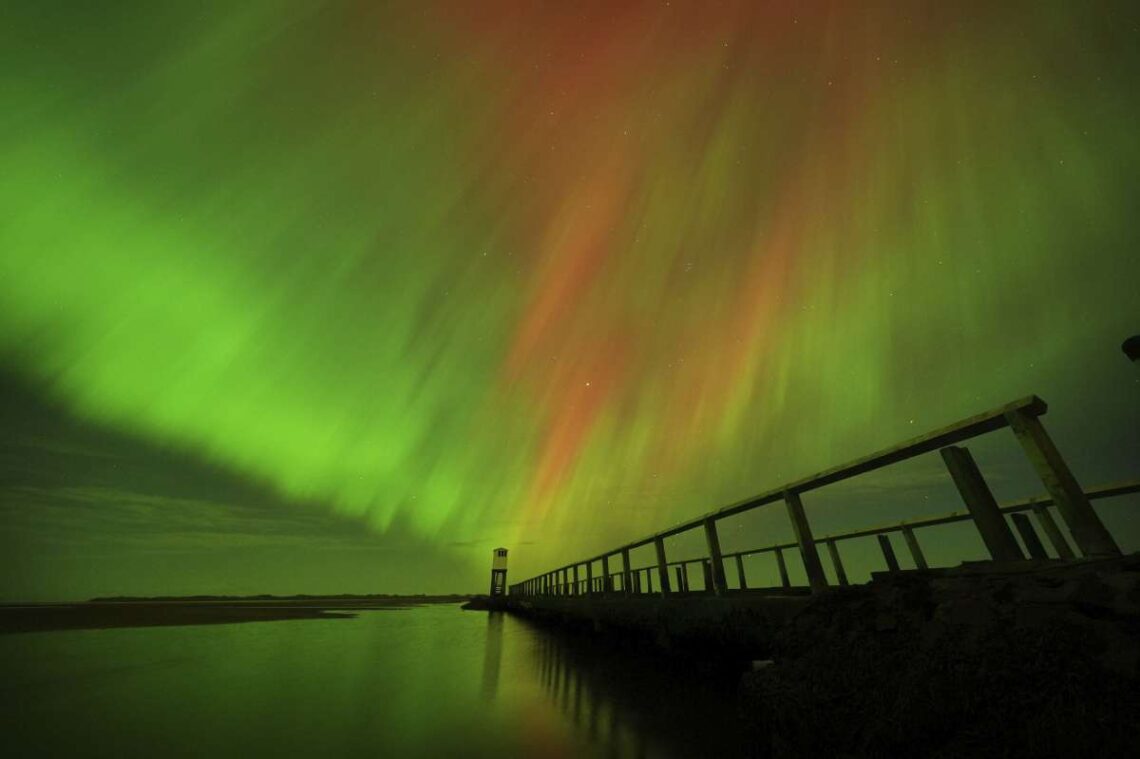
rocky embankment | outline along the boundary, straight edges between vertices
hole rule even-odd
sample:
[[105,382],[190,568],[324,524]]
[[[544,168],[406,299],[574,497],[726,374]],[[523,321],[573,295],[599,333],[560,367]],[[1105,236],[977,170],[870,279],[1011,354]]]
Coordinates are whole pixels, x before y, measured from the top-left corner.
[[816,598],[775,635],[773,663],[743,677],[741,705],[757,755],[780,757],[1041,757],[1086,755],[1131,756],[1140,732],[1140,553],[1123,558],[1074,562],[977,563],[946,570],[876,575],[868,585],[836,589]]

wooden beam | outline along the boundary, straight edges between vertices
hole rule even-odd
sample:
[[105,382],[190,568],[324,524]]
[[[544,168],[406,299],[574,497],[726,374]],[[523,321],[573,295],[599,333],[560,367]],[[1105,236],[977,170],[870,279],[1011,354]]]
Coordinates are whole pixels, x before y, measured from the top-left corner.
[[816,593],[826,589],[828,585],[811,531],[799,495],[791,491],[787,491],[784,495],[785,506],[793,528],[812,592]]
[[1052,516],[1047,506],[1039,503],[1032,508],[1044,533],[1049,540],[1058,556],[1063,559],[1074,559],[1075,555]]
[[704,522],[704,530],[711,566],[711,584],[707,589],[719,596],[724,594],[727,589],[727,585],[716,522],[713,518],[706,518]]
[[928,565],[925,557],[914,531],[910,526],[905,525],[901,527],[904,538],[910,552],[916,568],[923,570],[928,569]]
[[657,560],[660,588],[660,592],[662,596],[668,595],[670,591],[668,570],[665,550],[663,538],[655,537],[654,543]]
[[1050,493],[1078,548],[1087,556],[1113,556],[1121,554],[1121,550],[1097,514],[1037,416],[1022,409],[1012,409],[1005,414],[1014,433],[1046,489]]
[[827,540],[826,543],[837,579],[838,584],[842,586],[850,585],[841,559],[838,548],[834,540]]
[[786,589],[791,587],[790,579],[785,559],[782,548],[775,548],[775,554],[782,586]]
[[1030,558],[1035,559],[1046,559],[1048,556],[1032,524],[1028,515],[1021,513],[1011,515],[1014,525],[1021,537],[1026,550]]
[[896,572],[900,571],[900,567],[892,545],[889,536],[885,534],[877,535],[878,542],[888,568],[889,572]]
[[996,560],[1012,560],[1025,559],[997,504],[967,448],[951,446],[941,450],[941,454],[959,492],[974,520],[976,526],[992,558]]

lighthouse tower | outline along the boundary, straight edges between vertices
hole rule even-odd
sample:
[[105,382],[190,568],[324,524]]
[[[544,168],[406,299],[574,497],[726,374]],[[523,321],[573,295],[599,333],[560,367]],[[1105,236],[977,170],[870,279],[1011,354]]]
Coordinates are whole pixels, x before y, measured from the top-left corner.
[[508,552],[506,548],[496,548],[493,552],[493,560],[491,573],[490,596],[504,595],[506,591],[507,557]]

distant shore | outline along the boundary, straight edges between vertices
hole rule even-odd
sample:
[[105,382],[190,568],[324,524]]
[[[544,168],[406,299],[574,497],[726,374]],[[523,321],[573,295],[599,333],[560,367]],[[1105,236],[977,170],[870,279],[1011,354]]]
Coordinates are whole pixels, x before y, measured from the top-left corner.
[[0,634],[131,627],[173,626],[312,619],[347,619],[355,616],[355,612],[371,610],[400,610],[428,604],[462,603],[470,599],[467,595],[428,596],[424,595],[346,595],[332,596],[293,595],[154,597],[125,597],[99,598],[77,603],[44,603],[0,604]]

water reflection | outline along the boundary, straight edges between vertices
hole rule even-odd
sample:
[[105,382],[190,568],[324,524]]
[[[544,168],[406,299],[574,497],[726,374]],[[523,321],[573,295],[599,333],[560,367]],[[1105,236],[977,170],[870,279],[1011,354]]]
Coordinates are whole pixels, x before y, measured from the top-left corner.
[[487,612],[487,619],[486,640],[484,650],[482,685],[482,693],[488,701],[494,700],[497,694],[502,664],[502,656],[504,613],[496,611]]
[[664,657],[654,650],[628,643],[617,643],[592,636],[575,636],[534,627],[521,621],[534,632],[541,684],[549,701],[598,754],[616,757],[731,756],[742,755],[741,736],[736,710],[736,673],[703,670],[694,662]]
[[733,679],[700,674],[683,662],[664,660],[634,646],[608,646],[594,636],[563,636],[507,615],[463,612],[454,606],[363,612],[356,619],[291,621],[225,625],[71,631],[0,636],[0,731],[7,756],[264,756],[533,757],[680,757],[737,755]]

